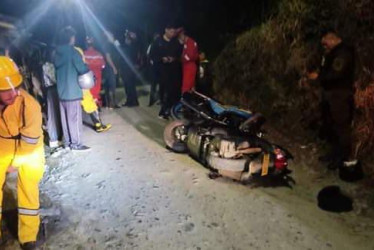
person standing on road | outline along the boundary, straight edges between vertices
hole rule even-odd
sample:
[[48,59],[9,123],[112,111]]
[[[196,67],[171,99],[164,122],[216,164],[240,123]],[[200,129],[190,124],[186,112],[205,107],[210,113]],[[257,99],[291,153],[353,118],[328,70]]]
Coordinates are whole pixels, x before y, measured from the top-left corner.
[[[330,153],[320,158],[321,161],[325,161],[329,163],[329,168],[334,169],[339,168],[341,177],[348,174],[345,179],[354,178],[355,172],[360,171],[360,164],[354,157],[352,143],[352,125],[354,109],[353,94],[354,96],[354,75],[355,71],[354,64],[354,53],[353,49],[343,42],[341,37],[334,31],[327,31],[322,38],[321,43],[325,50],[325,52],[319,72],[315,72],[309,73],[309,79],[317,80],[321,83],[323,91],[323,108],[324,122],[328,129],[329,139],[332,149]],[[361,178],[361,173],[355,177]]]
[[[82,88],[83,98],[81,102],[82,107],[85,112],[85,113],[89,115],[93,123],[95,131],[99,133],[107,131],[113,126],[110,124],[105,125],[102,121],[101,117],[100,116],[99,109],[97,104],[91,93],[90,89],[83,89]],[[86,63],[83,50],[79,47],[75,47],[75,48],[79,53],[81,56],[84,63]]]
[[[39,205],[39,183],[43,176],[45,160],[44,154],[41,107],[35,99],[24,90],[19,88],[23,81],[22,77],[15,63],[8,57],[1,56],[0,59],[0,168],[0,186],[3,187],[6,177],[6,171],[10,172],[18,170],[17,192],[18,196],[18,236],[22,249],[36,249],[37,245],[42,243],[43,239],[38,237],[40,225]],[[3,193],[1,189],[0,196],[0,204],[2,204],[3,198]],[[0,231],[0,244],[3,239]],[[0,207],[0,223],[1,221],[1,205]]]
[[212,95],[212,79],[211,72],[210,63],[206,56],[204,52],[199,53],[199,67],[197,81],[196,86],[196,90],[201,93],[205,95],[210,96]]
[[123,66],[122,64],[121,76],[124,85],[127,98],[125,103],[121,106],[134,107],[139,106],[137,92],[136,88],[137,78],[136,71],[140,69],[138,62],[139,52],[137,48],[135,43],[136,39],[136,34],[128,30],[125,35],[125,42],[122,48],[126,58],[121,59]]
[[104,35],[107,40],[104,45],[103,49],[105,54],[106,66],[104,71],[105,83],[105,91],[106,107],[110,109],[117,108],[121,107],[117,104],[115,92],[116,92],[117,80],[118,71],[113,58],[118,52],[116,51],[118,46],[119,46],[119,42],[115,39],[112,33],[108,31],[104,31]]
[[78,82],[78,76],[87,73],[89,70],[78,51],[74,48],[75,40],[75,30],[71,27],[66,27],[60,32],[61,45],[57,47],[56,54],[55,63],[57,82],[57,88],[60,101],[61,118],[65,143],[65,147],[67,147],[74,151],[85,151],[90,150],[90,148],[82,144],[82,113],[81,102],[83,98],[83,94]]
[[182,94],[189,91],[195,87],[197,70],[197,64],[199,60],[199,52],[197,43],[193,39],[186,35],[184,28],[180,28],[178,31],[178,36],[179,42],[183,45],[182,62],[183,77],[182,86]]
[[167,25],[165,29],[164,35],[154,43],[154,52],[153,54],[154,62],[159,64],[160,87],[161,109],[159,113],[159,117],[163,119],[168,119],[170,115],[170,110],[172,106],[178,102],[180,98],[181,86],[181,70],[180,59],[182,52],[182,47],[179,42],[175,39],[176,35],[176,26],[172,25]]
[[151,83],[150,96],[149,101],[149,105],[147,106],[152,106],[156,102],[159,97],[159,95],[157,99],[157,87],[159,84],[159,63],[156,63],[154,59],[154,44],[159,38],[160,40],[160,35],[156,32],[153,37],[153,39],[147,50],[147,61],[149,69],[149,79]]
[[92,72],[94,73],[95,77],[95,86],[90,90],[93,97],[98,106],[100,107],[102,106],[102,102],[100,93],[102,88],[102,72],[105,67],[105,60],[103,55],[97,50],[96,49],[94,45],[94,38],[91,36],[87,36],[86,40],[87,48],[84,52],[85,61]]
[[53,63],[52,64],[54,51],[49,50],[46,55],[45,62],[42,67],[43,73],[43,81],[44,87],[46,91],[47,113],[47,127],[49,139],[49,145],[51,149],[55,150],[59,147],[63,137],[61,121],[60,108],[59,100],[56,83],[55,69]]

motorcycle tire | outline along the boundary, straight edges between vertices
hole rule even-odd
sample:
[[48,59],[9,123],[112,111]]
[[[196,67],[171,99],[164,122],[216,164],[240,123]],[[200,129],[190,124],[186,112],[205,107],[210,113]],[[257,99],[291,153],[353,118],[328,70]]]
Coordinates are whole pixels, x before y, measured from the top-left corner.
[[182,120],[175,120],[167,125],[164,130],[164,141],[168,149],[169,149],[177,153],[187,153],[188,151],[187,144],[177,138],[176,131],[179,128],[187,125],[187,122]]
[[223,170],[237,172],[242,172],[246,169],[247,159],[227,159],[219,157],[220,156],[209,155],[207,161],[209,166],[214,169],[219,170]]

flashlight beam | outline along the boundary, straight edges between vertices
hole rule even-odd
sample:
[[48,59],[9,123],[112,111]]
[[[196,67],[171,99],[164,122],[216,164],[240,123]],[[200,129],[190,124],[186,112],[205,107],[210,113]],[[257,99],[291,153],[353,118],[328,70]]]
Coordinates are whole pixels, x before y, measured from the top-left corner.
[[[88,15],[96,24],[106,35],[109,33],[108,31],[103,24],[96,16],[88,6],[82,1],[78,0],[77,3],[78,3],[82,13],[83,18],[83,22],[87,22],[89,25],[89,20]],[[141,75],[138,70],[137,70],[118,44],[117,43],[113,43],[113,44],[117,51],[124,60],[127,65],[128,65],[130,69],[136,76],[141,82],[143,85],[146,81]]]
[[36,25],[40,22],[41,18],[45,15],[52,5],[52,1],[43,1],[29,13],[26,15],[24,19],[26,24],[25,29],[26,30],[21,31],[21,32],[20,36],[13,41],[12,44],[18,46],[22,41],[25,37],[27,37],[29,31]]

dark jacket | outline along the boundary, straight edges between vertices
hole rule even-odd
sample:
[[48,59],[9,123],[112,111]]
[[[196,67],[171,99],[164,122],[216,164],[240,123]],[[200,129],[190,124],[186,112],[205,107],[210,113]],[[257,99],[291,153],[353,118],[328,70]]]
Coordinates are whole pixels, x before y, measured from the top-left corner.
[[[164,79],[168,78],[172,82],[181,82],[181,59],[180,61],[182,55],[183,47],[176,38],[170,41],[166,41],[162,36],[153,42],[150,57],[153,62],[158,69],[160,73],[160,77]],[[171,63],[163,63],[162,60],[163,57],[171,57],[176,60]]]
[[57,85],[58,93],[60,100],[65,101],[81,100],[83,98],[82,91],[78,83],[78,76],[85,73],[90,71],[84,62],[82,57],[79,53],[73,46],[69,45],[64,45],[58,47],[56,51],[56,57],[54,63],[56,70],[56,81]]
[[128,44],[125,43],[121,48],[125,56],[125,58],[122,58],[121,62],[121,66],[124,71],[125,74],[133,73],[131,72],[135,69],[134,68],[138,63],[138,56],[139,52],[138,51],[137,44],[134,43]]
[[321,68],[319,79],[322,85],[325,90],[344,89],[353,91],[354,75],[355,71],[354,58],[354,52],[352,48],[343,43],[341,43],[326,55],[324,58]]

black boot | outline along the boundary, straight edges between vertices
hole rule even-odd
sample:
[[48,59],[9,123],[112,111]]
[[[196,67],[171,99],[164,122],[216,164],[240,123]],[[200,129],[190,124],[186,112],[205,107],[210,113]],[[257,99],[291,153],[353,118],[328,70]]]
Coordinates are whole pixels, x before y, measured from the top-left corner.
[[356,163],[350,163],[344,162],[339,169],[339,176],[341,180],[348,182],[355,182],[363,179],[364,178],[364,174],[361,162],[357,161]]
[[21,244],[21,249],[24,250],[32,250],[43,249],[43,246],[46,240],[45,224],[41,223],[40,226],[37,238],[37,240],[33,242],[28,242]]
[[100,118],[99,113],[98,111],[94,111],[94,112],[90,114],[90,117],[92,121],[94,124],[101,123],[101,119]]
[[96,111],[92,113],[91,112],[90,116],[94,125],[94,127],[95,131],[99,133],[104,132],[110,129],[113,126],[110,124],[104,125],[103,122],[102,122],[98,111]]

